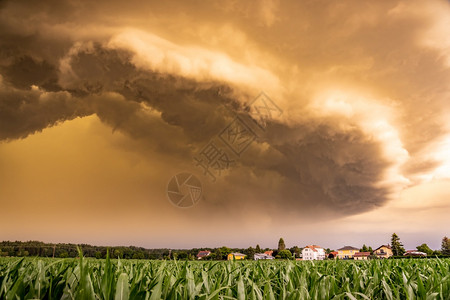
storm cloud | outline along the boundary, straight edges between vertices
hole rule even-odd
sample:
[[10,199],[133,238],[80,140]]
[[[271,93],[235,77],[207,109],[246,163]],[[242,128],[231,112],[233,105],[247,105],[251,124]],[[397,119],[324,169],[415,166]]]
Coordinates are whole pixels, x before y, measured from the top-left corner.
[[[445,141],[450,131],[448,124],[450,93],[448,83],[450,79],[448,29],[449,16],[438,11],[450,12],[450,4],[445,1],[382,1],[378,2],[358,1],[312,3],[308,1],[246,1],[240,5],[220,2],[123,3],[117,2],[76,3],[69,1],[45,1],[35,5],[24,1],[3,1],[0,8],[0,137],[4,144],[28,137],[68,121],[95,115],[114,132],[120,132],[135,142],[116,146],[146,157],[146,153],[159,153],[160,176],[168,180],[176,167],[197,174],[206,187],[203,204],[194,215],[206,218],[211,211],[223,218],[245,218],[245,212],[251,210],[253,215],[270,215],[275,220],[285,221],[285,216],[317,219],[336,218],[372,210],[384,206],[404,189],[436,175],[435,171],[447,163],[440,154],[448,150]],[[234,156],[233,164],[214,183],[192,159],[237,117],[246,120],[255,134],[255,140],[242,155]],[[256,116],[249,105],[263,90],[283,112],[270,118],[265,129],[255,126]],[[160,199],[151,199],[159,206]]]

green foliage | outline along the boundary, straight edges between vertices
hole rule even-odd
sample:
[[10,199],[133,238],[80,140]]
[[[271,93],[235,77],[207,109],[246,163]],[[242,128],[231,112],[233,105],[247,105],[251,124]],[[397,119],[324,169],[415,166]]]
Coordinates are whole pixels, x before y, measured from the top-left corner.
[[371,255],[373,255],[373,251],[374,252],[371,246],[366,246],[364,243],[362,247],[360,250],[360,252],[370,252]]
[[216,254],[216,258],[219,260],[226,260],[228,255],[228,254],[232,252],[230,248],[224,246],[218,249],[217,248]]
[[396,233],[393,233],[391,239],[391,248],[394,256],[400,256],[404,254],[405,252],[405,250],[402,243],[401,244],[400,239]]
[[450,241],[446,235],[442,240],[441,249],[441,253],[444,255],[450,255]]
[[286,248],[285,243],[283,239],[284,238],[280,238],[278,244],[278,251],[285,250]]
[[416,247],[418,251],[426,253],[428,256],[433,255],[433,251],[430,247],[429,249],[429,246],[425,243],[421,245]]
[[290,259],[292,258],[292,254],[289,250],[285,249],[286,250],[282,250],[278,252],[278,256],[282,259]]
[[[101,246],[95,246],[84,244],[79,245],[75,244],[62,244],[64,243],[54,244],[45,243],[38,241],[29,241],[25,242],[17,241],[2,241],[0,244],[0,256],[16,256],[63,257],[76,257],[78,254],[77,247],[81,247],[85,256],[87,257],[106,258],[107,247]],[[140,247],[131,246],[127,247],[113,247],[111,254],[114,254],[113,250],[118,250],[117,254],[122,255],[122,258],[131,259],[131,258],[148,259],[163,259],[163,257],[168,255],[169,251],[168,249],[147,249]],[[190,253],[194,256],[198,253],[198,249],[192,249]]]
[[123,255],[121,250],[117,249],[115,249],[113,253],[113,257],[116,258],[123,258]]
[[250,247],[244,251],[244,255],[245,254],[247,259],[252,259],[254,258],[254,254],[256,253],[254,248],[252,247]]
[[369,252],[369,249],[364,243],[362,247],[360,250],[360,252]]
[[105,259],[84,258],[80,252],[80,257],[76,259],[28,258],[0,258],[0,299],[192,299],[443,299],[447,299],[450,294],[450,259],[399,259],[360,261],[293,261],[289,260],[269,261],[185,261],[137,260],[110,259],[108,252]]
[[295,247],[292,247],[289,249],[292,254],[296,257],[300,257],[301,251],[301,249],[297,246],[293,246]]

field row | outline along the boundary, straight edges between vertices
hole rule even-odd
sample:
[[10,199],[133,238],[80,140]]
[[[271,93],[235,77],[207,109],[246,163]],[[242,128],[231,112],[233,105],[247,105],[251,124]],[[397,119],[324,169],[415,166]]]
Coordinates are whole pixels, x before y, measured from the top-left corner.
[[446,300],[450,299],[450,259],[349,261],[256,261],[211,261],[207,262],[187,261],[104,260],[87,259],[82,257],[77,259],[0,258],[0,299],[89,299],[326,299],[439,299]]

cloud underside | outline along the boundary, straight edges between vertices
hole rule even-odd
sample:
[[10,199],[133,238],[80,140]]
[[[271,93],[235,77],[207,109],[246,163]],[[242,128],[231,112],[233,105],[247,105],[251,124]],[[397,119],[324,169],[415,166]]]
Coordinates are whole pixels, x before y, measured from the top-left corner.
[[[431,157],[422,155],[427,146],[444,135],[447,129],[441,121],[449,88],[432,78],[450,78],[441,49],[418,44],[417,38],[426,19],[405,8],[401,2],[389,5],[372,3],[346,11],[350,7],[329,4],[319,11],[307,5],[297,8],[301,15],[305,14],[305,22],[290,20],[288,12],[273,1],[268,2],[251,17],[244,12],[255,8],[252,4],[239,9],[231,5],[222,7],[224,14],[240,12],[231,22],[232,28],[225,26],[224,32],[233,31],[249,49],[240,63],[235,58],[236,46],[222,35],[228,46],[218,54],[216,50],[204,50],[201,46],[210,42],[200,32],[210,32],[201,26],[192,28],[200,36],[191,33],[189,42],[168,33],[171,41],[159,38],[155,34],[129,30],[125,17],[115,22],[109,19],[103,25],[94,21],[95,11],[84,20],[78,15],[87,7],[62,4],[58,7],[43,6],[37,33],[24,25],[22,29],[16,27],[18,20],[5,17],[0,36],[0,73],[2,77],[0,93],[0,139],[6,142],[26,138],[47,128],[75,118],[96,115],[103,123],[135,140],[134,145],[121,145],[143,155],[150,152],[160,153],[167,165],[179,164],[190,167],[211,189],[205,200],[210,209],[224,208],[225,213],[237,205],[272,213],[280,218],[285,214],[297,216],[320,212],[322,217],[349,215],[371,210],[384,205],[398,188],[400,179],[414,181],[415,175],[432,170],[440,163]],[[258,81],[262,86],[258,89],[281,93],[271,96],[283,110],[282,116],[268,121],[265,131],[254,127],[255,139],[239,157],[222,145],[234,162],[228,169],[224,169],[215,184],[195,165],[194,158],[209,142],[220,139],[219,135],[238,115],[250,123],[245,106],[256,96]],[[363,94],[362,99],[343,98],[322,99],[320,95],[330,86],[348,89],[353,79],[365,87],[365,93],[356,88],[346,95]],[[7,1],[2,8],[2,14],[24,15],[29,8]],[[264,50],[264,35],[256,35],[253,40],[247,36],[253,30],[267,30],[275,43],[268,43]],[[154,22],[165,28],[167,7],[154,7],[162,13]],[[320,24],[306,13],[309,8],[311,14],[328,15],[325,24]],[[218,10],[214,5],[198,12],[210,24],[205,12]],[[81,25],[78,31],[63,23],[64,18]],[[289,28],[292,21],[298,31],[277,35],[284,28]],[[93,29],[99,27],[99,35],[84,32],[86,23]],[[261,61],[258,68],[251,59],[268,56],[267,62]],[[345,24],[335,27],[331,25],[346,14]],[[382,38],[383,34],[393,30],[398,34]],[[108,9],[115,11],[121,10],[114,2]],[[427,107],[417,97],[426,95]],[[381,23],[388,14],[392,16],[386,24]],[[252,26],[247,18],[257,18]],[[44,29],[51,30],[53,35],[46,35]],[[356,17],[363,10],[367,16]],[[409,31],[404,29],[405,24],[411,24]]]

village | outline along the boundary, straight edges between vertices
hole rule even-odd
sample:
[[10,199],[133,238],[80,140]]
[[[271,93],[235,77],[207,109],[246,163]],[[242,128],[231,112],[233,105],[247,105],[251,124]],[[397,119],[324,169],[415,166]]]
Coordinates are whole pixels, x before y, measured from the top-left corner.
[[[334,251],[329,251],[317,245],[306,245],[301,251],[298,257],[296,257],[296,253],[291,253],[291,257],[287,256],[274,255],[274,250],[270,250],[259,253],[255,253],[252,258],[245,254],[237,252],[232,252],[227,255],[227,260],[242,260],[246,259],[257,260],[271,260],[281,258],[285,258],[299,260],[324,260],[329,259],[352,260],[384,259],[387,259],[394,256],[394,253],[390,245],[382,245],[372,251],[359,251],[362,249],[351,246],[345,246]],[[427,257],[427,253],[416,250],[407,250],[402,255],[406,257]],[[207,250],[200,250],[197,255],[198,260],[204,259],[211,255],[211,251]],[[279,252],[284,251],[290,251],[282,248]]]

